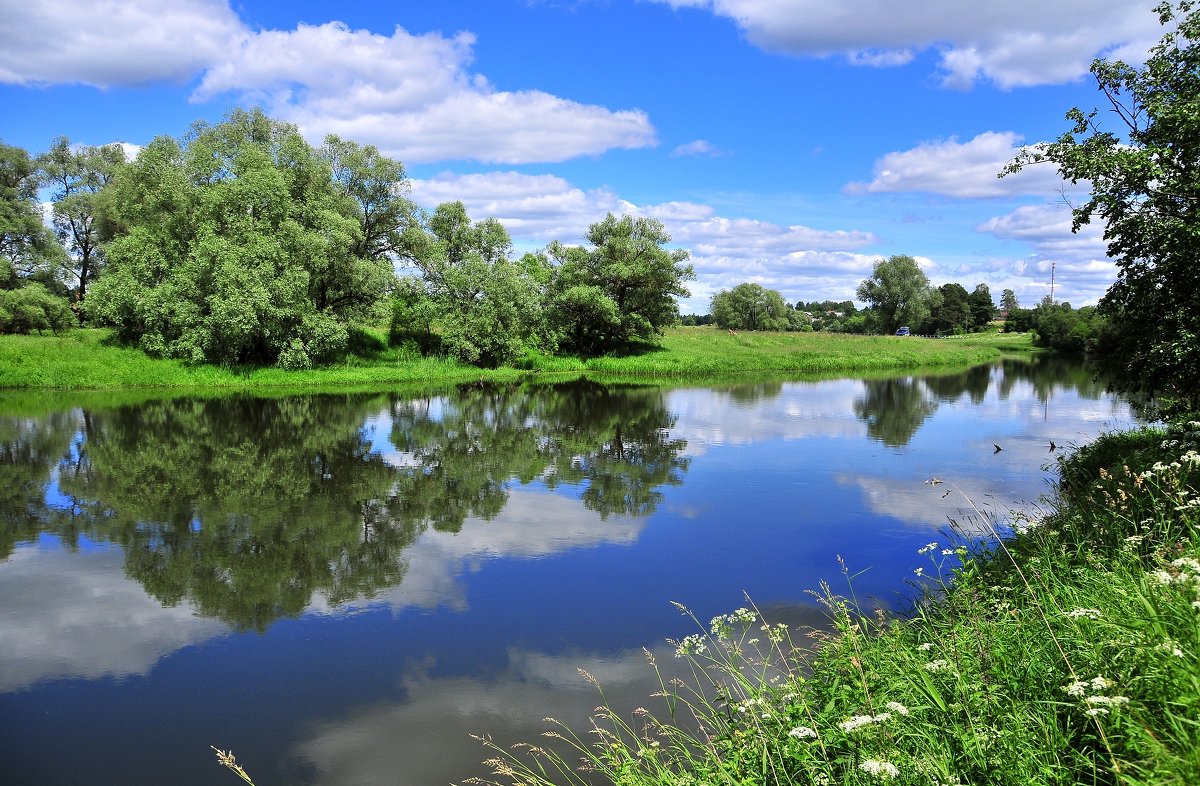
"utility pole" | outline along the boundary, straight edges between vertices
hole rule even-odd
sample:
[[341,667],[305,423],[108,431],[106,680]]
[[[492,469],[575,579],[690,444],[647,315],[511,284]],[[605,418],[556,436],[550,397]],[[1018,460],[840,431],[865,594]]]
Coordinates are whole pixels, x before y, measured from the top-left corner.
[[1050,293],[1050,302],[1052,306],[1054,303],[1055,273],[1056,265],[1056,261],[1052,261],[1052,275]]

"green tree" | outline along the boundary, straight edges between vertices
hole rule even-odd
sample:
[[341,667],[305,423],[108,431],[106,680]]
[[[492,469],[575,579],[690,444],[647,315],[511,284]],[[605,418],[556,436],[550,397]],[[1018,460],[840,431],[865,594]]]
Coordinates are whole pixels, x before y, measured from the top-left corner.
[[[513,360],[525,346],[538,342],[542,318],[542,293],[535,269],[530,268],[528,258],[516,263],[508,258],[513,250],[508,233],[496,219],[486,219],[472,223],[462,202],[440,204],[429,221],[431,239],[414,260],[423,273],[427,295],[437,307],[441,345],[444,351],[462,361],[483,366],[493,366]],[[411,293],[409,307],[413,317],[419,317],[420,298]]]
[[861,283],[855,292],[859,300],[869,303],[878,332],[890,333],[905,325],[916,327],[924,323],[928,317],[930,305],[930,282],[913,257],[905,255],[894,255],[889,258],[875,263],[872,276]]
[[85,300],[88,286],[100,275],[104,259],[103,244],[109,229],[104,224],[104,189],[127,162],[121,145],[113,144],[99,147],[87,146],[72,147],[67,137],[58,137],[50,150],[37,159],[42,183],[52,188],[54,231],[67,252],[68,264],[63,266],[63,272],[74,279],[72,298],[77,307]]
[[403,164],[383,155],[373,145],[363,146],[329,134],[320,153],[330,165],[333,180],[338,190],[353,201],[361,230],[350,249],[351,257],[366,260],[392,259],[411,260],[420,253],[425,244],[425,234],[420,224],[419,211],[410,198],[408,182]]
[[55,281],[66,255],[52,233],[44,224],[38,198],[37,165],[25,149],[0,142],[0,289],[15,289],[28,280],[39,280],[45,284]]
[[683,283],[694,278],[692,266],[684,264],[689,256],[688,251],[665,249],[671,238],[660,222],[649,218],[615,217],[609,213],[604,220],[591,226],[587,236],[590,247],[568,247],[556,242],[547,249],[556,266],[552,283],[551,323],[559,331],[562,345],[585,354],[591,354],[638,339],[654,339],[666,326],[678,321],[679,313],[675,297],[689,295]]
[[729,290],[723,290],[714,295],[711,302],[711,311],[715,325],[723,329],[748,330],[785,330],[791,327],[790,314],[791,310],[778,291],[767,289],[756,283],[742,283]]
[[1012,312],[1020,307],[1017,297],[1012,289],[1007,288],[1002,291],[1000,307],[1007,312]]
[[1102,361],[1119,387],[1157,397],[1166,410],[1200,410],[1200,276],[1200,159],[1200,13],[1189,0],[1161,4],[1155,9],[1166,31],[1142,67],[1117,60],[1096,59],[1090,70],[1112,111],[1104,116],[1117,119],[1116,131],[1102,128],[1098,110],[1071,109],[1066,116],[1074,126],[1055,141],[1026,148],[1004,171],[1009,174],[1034,163],[1049,162],[1070,182],[1089,181],[1091,197],[1073,210],[1075,230],[1096,219],[1103,224],[1108,253],[1118,266],[1118,278],[1099,303],[1101,312],[1112,322],[1114,339]]
[[[163,136],[144,148],[134,162],[121,170],[106,192],[117,236],[107,245],[108,271],[96,284],[85,308],[98,319],[116,326],[118,337],[153,354],[211,363],[272,363],[295,369],[334,358],[345,350],[350,323],[376,316],[373,309],[394,282],[391,235],[377,226],[369,243],[370,215],[384,210],[369,195],[380,191],[383,178],[403,171],[385,166],[351,145],[335,146],[336,167],[302,138],[294,126],[270,120],[260,111],[235,110],[220,124],[197,123],[181,143]],[[407,207],[397,202],[391,214],[403,214]],[[361,164],[359,176],[348,171]],[[394,230],[403,220],[388,223]]]
[[930,315],[926,325],[927,332],[937,334],[954,334],[964,332],[970,327],[971,319],[969,295],[963,286],[957,283],[946,283],[936,290],[939,297],[931,299]]
[[969,296],[970,326],[971,330],[981,330],[989,324],[995,315],[995,305],[989,287],[984,283],[979,283]]

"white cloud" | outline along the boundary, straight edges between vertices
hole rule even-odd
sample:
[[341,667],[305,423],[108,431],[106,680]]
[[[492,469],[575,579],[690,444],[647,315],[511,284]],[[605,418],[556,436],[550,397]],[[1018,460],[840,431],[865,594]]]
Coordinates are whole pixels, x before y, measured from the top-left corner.
[[414,198],[429,209],[443,201],[461,200],[474,218],[492,217],[504,224],[518,245],[539,245],[556,239],[566,243],[582,242],[588,227],[608,213],[651,217],[663,222],[675,245],[689,249],[698,280],[688,283],[693,296],[682,302],[683,312],[705,313],[713,293],[748,280],[782,292],[788,301],[847,297],[879,257],[854,252],[879,241],[873,233],[860,230],[823,230],[797,224],[785,226],[761,220],[718,216],[710,205],[681,201],[642,205],[633,204],[606,188],[583,190],[556,176],[496,172],[483,174],[460,175],[449,173],[411,183]]
[[496,163],[556,162],[619,148],[639,148],[657,145],[655,130],[645,113],[636,109],[613,110],[533,90],[499,90],[484,75],[470,71],[475,39],[471,33],[413,35],[398,26],[390,36],[350,28],[339,22],[257,32],[248,29],[225,0],[152,0],[136,3],[17,2],[0,0],[0,12],[5,20],[5,44],[0,49],[0,82],[28,85],[79,83],[102,88],[170,80],[185,82],[203,74],[192,100],[204,101],[229,92],[245,102],[262,103],[275,117],[296,123],[313,142],[332,132],[377,147],[409,163],[462,159]]
[[475,40],[468,32],[448,38],[436,33],[413,35],[398,26],[390,37],[332,22],[317,26],[301,24],[293,31],[267,31],[245,38],[207,71],[193,97],[200,101],[229,91],[263,103],[274,116],[296,123],[308,137],[317,139],[331,132],[375,146],[409,163],[469,158],[488,163],[556,162],[618,148],[638,148],[656,145],[655,132],[646,114],[639,110],[613,111],[597,105],[582,104],[535,90],[510,92],[496,89],[483,75],[469,72]]
[[676,157],[718,157],[726,154],[721,150],[710,142],[703,140],[694,140],[694,141],[684,144],[678,146],[672,150],[671,156]]
[[618,214],[630,212],[634,207],[605,188],[584,190],[555,175],[530,175],[514,172],[493,172],[484,174],[464,174],[444,173],[433,178],[412,180],[412,197],[430,210],[444,201],[462,201],[473,219],[494,218],[502,222],[516,241],[533,241],[541,245],[551,240],[573,241],[582,238],[588,226],[611,212]]
[[1089,259],[1106,257],[1106,244],[1104,240],[1102,227],[1096,224],[1083,225],[1078,233],[1072,233],[1072,211],[1066,204],[1044,204],[1032,206],[1022,206],[1008,214],[990,219],[979,226],[979,230],[1007,240],[1018,240],[1032,244],[1038,252],[1050,256],[1064,256]]
[[1161,32],[1149,5],[1121,0],[1063,0],[1051,3],[1029,0],[964,4],[959,0],[935,0],[906,4],[901,11],[888,0],[657,0],[673,6],[702,8],[734,21],[751,42],[765,49],[805,56],[845,55],[851,63],[874,66],[893,66],[911,62],[914,52],[928,50],[939,52],[942,81],[948,87],[965,87],[984,79],[1004,88],[1070,82],[1086,73],[1094,57],[1109,53],[1136,61],[1142,57]]
[[1008,214],[990,219],[979,226],[978,230],[1004,240],[1017,241],[1031,246],[1033,251],[1029,256],[1016,260],[1009,266],[1015,282],[1004,285],[1014,289],[1028,307],[1049,292],[1052,273],[1054,279],[1056,300],[1072,302],[1075,306],[1095,304],[1117,277],[1117,265],[1107,255],[1101,227],[1087,224],[1077,233],[1071,233],[1071,211],[1065,204],[1049,204],[1021,207]]
[[[1000,178],[996,175],[1020,152],[1022,139],[1014,132],[983,132],[967,142],[960,142],[955,138],[924,143],[909,150],[887,153],[875,163],[873,179],[868,183],[850,183],[846,190],[852,193],[924,192],[959,198],[991,198],[1028,194],[1051,195],[1067,187],[1052,165],[1036,165],[1027,167],[1019,173]],[[1070,187],[1077,191],[1088,187],[1083,184]]]
[[187,81],[248,33],[224,0],[144,0],[134,3],[84,3],[61,0],[0,0],[0,18],[4,18],[4,41],[0,49],[0,82],[22,85],[78,83],[102,88],[164,80]]

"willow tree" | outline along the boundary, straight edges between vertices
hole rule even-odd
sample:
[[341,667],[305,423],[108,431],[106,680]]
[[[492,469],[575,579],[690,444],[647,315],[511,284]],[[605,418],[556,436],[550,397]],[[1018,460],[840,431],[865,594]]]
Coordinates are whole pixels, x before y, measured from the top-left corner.
[[[377,153],[332,139],[324,152],[309,146],[294,126],[269,119],[260,111],[235,110],[220,124],[198,123],[182,141],[162,136],[148,145],[111,185],[112,219],[117,236],[107,247],[108,267],[85,306],[94,316],[115,326],[119,337],[153,354],[211,363],[273,363],[294,369],[333,358],[345,350],[350,325],[369,317],[395,281],[392,258],[411,223],[405,215],[414,209],[403,196],[402,182],[380,182],[404,176],[402,168],[383,166]],[[386,225],[371,222],[381,214],[390,216]]]
[[610,213],[604,220],[591,225],[587,237],[590,246],[570,246],[554,243],[547,249],[555,264],[551,313],[563,346],[590,354],[637,339],[652,339],[679,319],[676,297],[689,295],[683,283],[695,277],[693,268],[685,263],[689,256],[686,250],[665,248],[671,239],[661,223],[653,219],[624,216],[617,218]]

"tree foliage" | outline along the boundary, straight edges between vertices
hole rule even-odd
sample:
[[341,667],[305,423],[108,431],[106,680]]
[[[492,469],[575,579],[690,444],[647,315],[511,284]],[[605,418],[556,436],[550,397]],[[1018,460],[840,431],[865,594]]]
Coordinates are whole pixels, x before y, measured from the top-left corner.
[[72,298],[77,307],[84,301],[89,284],[99,276],[104,260],[104,242],[111,231],[105,220],[105,189],[126,163],[124,151],[120,145],[114,144],[99,147],[85,146],[72,146],[66,137],[58,137],[48,152],[38,157],[37,162],[42,183],[52,188],[53,216],[52,221],[55,233],[67,253],[67,261],[62,272],[74,279]]
[[957,283],[948,283],[939,287],[931,294],[929,318],[922,328],[922,332],[933,334],[955,334],[964,332],[971,327],[970,295],[962,285]]
[[778,291],[767,289],[756,283],[742,283],[729,290],[724,290],[714,295],[711,302],[711,311],[714,323],[721,329],[750,330],[767,330],[780,331],[789,329],[793,324],[793,312]]
[[650,339],[660,334],[663,328],[677,321],[679,316],[675,296],[688,296],[684,282],[694,278],[693,268],[685,263],[689,255],[687,251],[665,249],[671,238],[659,221],[625,216],[617,218],[610,213],[604,220],[591,226],[587,236],[590,247],[551,244],[547,251],[556,265],[551,286],[551,314],[562,345],[585,354],[592,354],[638,339]]
[[991,322],[995,315],[996,307],[989,288],[986,283],[979,283],[970,294],[968,298],[970,317],[970,326],[972,330],[982,330]]
[[0,333],[24,333],[50,331],[57,334],[70,329],[75,318],[65,299],[49,292],[40,282],[30,282],[19,288],[8,290],[0,289]]
[[44,284],[53,279],[65,258],[62,250],[49,229],[44,224],[38,198],[37,165],[25,149],[0,142],[0,289],[15,289],[27,280],[41,280]]
[[109,270],[96,284],[86,306],[89,313],[116,327],[119,337],[153,354],[213,363],[273,363],[294,369],[335,357],[345,349],[350,321],[366,318],[394,281],[391,256],[410,224],[403,216],[409,205],[397,183],[383,189],[384,178],[403,175],[401,169],[386,166],[373,151],[333,140],[323,153],[307,144],[294,126],[273,121],[258,111],[235,110],[220,124],[197,123],[181,143],[165,136],[155,140],[118,174],[109,190],[115,238],[107,248]]
[[1200,13],[1189,0],[1162,4],[1155,9],[1166,31],[1142,67],[1116,60],[1097,59],[1090,68],[1116,120],[1116,131],[1102,128],[1098,111],[1069,110],[1072,129],[1054,141],[1026,149],[1005,170],[1008,174],[1034,163],[1051,162],[1067,180],[1091,182],[1091,198],[1074,209],[1074,229],[1096,220],[1103,224],[1109,255],[1118,265],[1118,278],[1100,302],[1100,311],[1113,323],[1114,341],[1103,359],[1118,387],[1158,397],[1166,408],[1200,410],[1200,254]]
[[474,365],[493,366],[513,360],[526,345],[537,343],[542,331],[542,295],[536,257],[527,256],[518,261],[511,260],[512,244],[506,229],[495,218],[472,222],[461,201],[439,205],[429,220],[430,238],[412,259],[423,274],[423,286],[420,292],[411,283],[393,309],[393,334],[406,332],[400,323],[401,303],[413,329],[427,328],[431,317],[439,322],[441,347],[447,354]]
[[877,330],[889,334],[902,326],[918,326],[926,322],[930,309],[930,282],[913,257],[906,255],[895,255],[875,263],[872,276],[861,283],[856,291],[858,299],[869,303]]
[[1013,290],[1007,288],[1002,291],[1000,306],[1002,310],[1011,311],[1019,308],[1020,306],[1018,298]]

